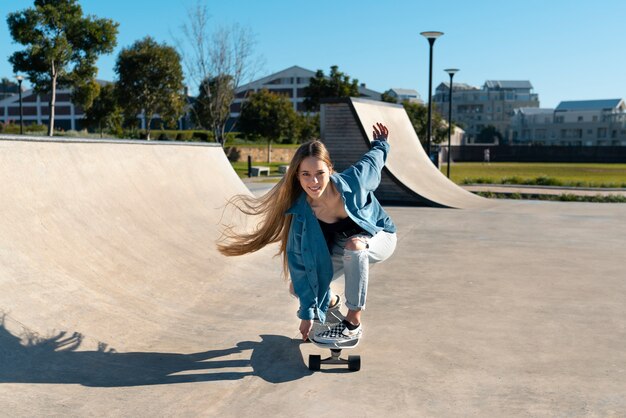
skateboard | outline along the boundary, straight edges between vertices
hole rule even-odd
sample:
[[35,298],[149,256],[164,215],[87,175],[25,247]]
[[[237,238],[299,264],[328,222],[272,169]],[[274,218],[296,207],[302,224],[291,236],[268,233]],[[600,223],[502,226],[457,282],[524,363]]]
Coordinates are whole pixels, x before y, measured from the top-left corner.
[[312,339],[309,340],[316,346],[322,348],[330,349],[331,355],[330,357],[322,359],[321,355],[309,355],[309,370],[314,371],[319,371],[322,364],[343,365],[347,365],[350,371],[359,371],[361,366],[361,359],[359,355],[351,355],[346,359],[340,357],[343,349],[351,349],[358,346],[360,339],[355,340],[344,343],[328,344],[319,343]]
[[341,357],[342,350],[354,348],[358,346],[360,339],[354,340],[348,342],[331,344],[321,343],[314,340],[315,335],[330,328],[343,320],[346,317],[337,310],[328,314],[326,323],[322,324],[317,321],[314,322],[313,327],[308,340],[316,346],[322,348],[330,350],[331,357],[322,359],[321,355],[309,355],[309,368],[312,372],[321,370],[321,364],[348,365],[349,370],[354,371],[360,370],[361,363],[361,359],[359,355],[351,355],[346,359]]

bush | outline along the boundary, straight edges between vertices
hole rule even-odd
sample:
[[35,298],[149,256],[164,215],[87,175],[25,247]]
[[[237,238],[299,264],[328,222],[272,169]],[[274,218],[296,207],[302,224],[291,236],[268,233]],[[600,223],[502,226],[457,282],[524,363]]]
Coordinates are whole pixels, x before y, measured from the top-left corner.
[[552,178],[548,176],[539,176],[534,180],[534,184],[544,186],[560,186],[562,183],[556,179]]
[[191,141],[192,139],[192,133],[189,131],[179,131],[176,135],[176,141]]
[[209,142],[209,133],[205,131],[193,131],[192,135],[192,139],[195,139],[204,142]]

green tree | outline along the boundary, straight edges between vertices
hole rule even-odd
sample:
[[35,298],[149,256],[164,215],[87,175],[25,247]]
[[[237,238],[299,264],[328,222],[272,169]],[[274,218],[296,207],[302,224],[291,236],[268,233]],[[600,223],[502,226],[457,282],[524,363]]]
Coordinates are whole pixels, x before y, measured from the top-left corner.
[[[8,14],[7,21],[12,38],[19,44],[26,46],[24,50],[15,52],[9,59],[15,73],[26,73],[29,81],[37,93],[50,93],[48,135],[53,135],[55,110],[56,90],[58,84],[75,88],[84,92],[77,100],[91,98],[94,94],[85,94],[85,89],[92,88],[97,69],[95,63],[99,55],[112,52],[116,42],[118,24],[109,19],[98,19],[92,16],[84,17],[81,6],[74,0],[34,0],[34,8]],[[89,102],[80,103],[88,108]]]
[[389,90],[384,92],[383,92],[381,96],[381,100],[384,102],[393,103],[397,103],[397,100],[394,96],[390,94],[391,90]]
[[292,126],[292,129],[290,135],[291,143],[303,142],[320,137],[320,128],[319,130],[320,123],[319,114],[309,115],[296,113],[295,122]]
[[291,103],[285,96],[270,92],[264,89],[258,92],[250,94],[249,97],[242,106],[241,112],[238,123],[240,132],[244,134],[247,138],[256,139],[265,139],[268,144],[268,162],[271,162],[271,147],[272,141],[279,143],[282,137],[287,135],[292,131],[297,115]]
[[100,88],[99,95],[94,99],[91,107],[86,110],[85,115],[85,121],[88,127],[98,130],[101,138],[105,129],[115,132],[117,135],[121,134],[123,118],[122,117],[122,111],[117,101],[115,84],[107,84]]
[[326,98],[359,97],[358,83],[357,79],[350,80],[349,76],[338,70],[338,66],[331,66],[329,78],[325,76],[322,70],[317,71],[315,77],[310,80],[310,84],[306,87],[304,91],[306,98],[304,102],[305,109],[309,111],[319,111],[321,99]]
[[234,81],[232,76],[228,75],[223,75],[204,80],[201,84],[198,97],[193,106],[192,111],[192,119],[195,124],[200,127],[212,130],[218,142],[224,144],[226,122],[230,116],[230,105],[234,98]]
[[179,55],[175,49],[165,44],[159,44],[152,38],[148,36],[121,51],[116,61],[115,70],[118,76],[117,87],[117,95],[127,120],[132,120],[143,112],[148,140],[150,139],[151,123],[157,113],[163,122],[172,124],[182,115],[185,102],[183,95],[183,74]]
[[19,92],[19,87],[17,82],[14,82],[5,77],[3,77],[0,82],[0,100],[10,96]]
[[[403,104],[415,131],[423,146],[427,143],[428,134],[427,130],[428,122],[428,109],[427,105],[419,103],[411,103],[405,100]],[[437,144],[447,141],[448,126],[447,123],[437,111],[433,108],[432,117],[432,135],[431,142]]]

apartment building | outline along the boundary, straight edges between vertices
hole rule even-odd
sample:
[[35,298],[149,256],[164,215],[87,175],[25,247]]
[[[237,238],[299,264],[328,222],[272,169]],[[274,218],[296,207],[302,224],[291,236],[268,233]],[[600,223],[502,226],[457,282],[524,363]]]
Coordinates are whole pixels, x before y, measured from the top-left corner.
[[511,122],[512,143],[523,144],[575,146],[626,146],[626,104],[623,99],[605,99],[605,100],[562,101],[555,109],[533,109],[521,108],[516,110]]
[[[292,102],[294,110],[298,112],[305,112],[304,101],[306,98],[304,90],[310,83],[310,79],[315,77],[316,72],[297,66],[293,66],[288,68],[251,82],[241,86],[236,90],[235,99],[231,107],[231,120],[238,118],[241,110],[241,106],[248,94],[264,89],[280,94],[284,95]],[[367,88],[365,84],[359,84],[359,91],[360,97],[368,98],[374,100],[381,100],[381,93]]]
[[[490,125],[494,126],[502,136],[505,142],[509,142],[512,136],[510,122],[517,108],[539,108],[538,94],[533,93],[533,87],[530,81],[523,80],[519,81],[512,80],[487,80],[481,88],[462,83],[452,83],[452,120],[465,130],[464,144],[475,144],[476,138],[483,129]],[[443,82],[436,89],[433,102],[437,109],[444,118],[448,119],[449,98],[450,82]]]
[[[58,88],[56,92],[55,113],[55,129],[70,130],[82,130],[84,113],[82,109],[71,102],[71,90],[62,88]],[[49,118],[48,114],[50,94],[37,94],[31,89],[22,92],[23,123],[26,125],[33,124],[47,124]],[[0,101],[0,122],[5,123],[20,123],[19,94],[14,94]]]

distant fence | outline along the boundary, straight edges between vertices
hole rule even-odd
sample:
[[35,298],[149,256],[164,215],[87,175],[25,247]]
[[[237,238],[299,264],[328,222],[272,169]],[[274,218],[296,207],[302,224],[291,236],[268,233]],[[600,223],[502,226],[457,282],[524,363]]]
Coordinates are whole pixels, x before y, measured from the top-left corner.
[[473,146],[451,146],[451,160],[458,162],[482,162],[484,157],[484,150],[489,148],[490,162],[552,162],[593,163],[626,163],[626,146],[531,146]]

